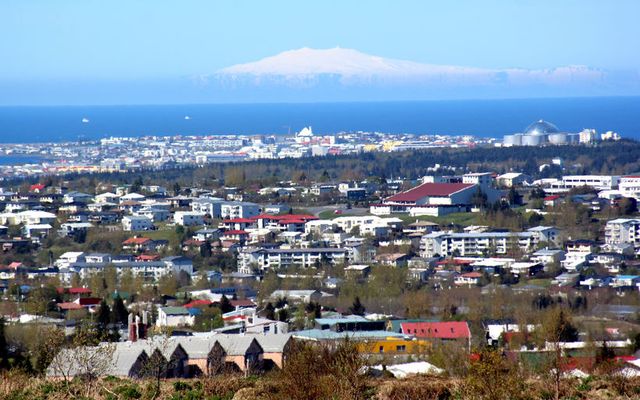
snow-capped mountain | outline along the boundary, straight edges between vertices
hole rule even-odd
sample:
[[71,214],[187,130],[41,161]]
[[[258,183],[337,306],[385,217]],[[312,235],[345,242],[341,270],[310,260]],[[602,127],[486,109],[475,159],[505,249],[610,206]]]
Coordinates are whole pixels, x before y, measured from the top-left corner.
[[305,48],[287,51],[254,62],[234,65],[220,70],[210,76],[204,77],[205,80],[212,78],[219,81],[260,85],[269,84],[285,84],[289,86],[314,86],[330,80],[337,80],[341,85],[400,84],[427,84],[461,86],[470,85],[503,85],[507,84],[524,85],[534,84],[555,85],[597,83],[605,79],[605,72],[584,66],[568,66],[550,69],[534,70],[512,68],[502,69],[487,69],[458,66],[427,64],[403,60],[390,59],[366,54],[355,50],[336,47],[331,49],[315,49]]

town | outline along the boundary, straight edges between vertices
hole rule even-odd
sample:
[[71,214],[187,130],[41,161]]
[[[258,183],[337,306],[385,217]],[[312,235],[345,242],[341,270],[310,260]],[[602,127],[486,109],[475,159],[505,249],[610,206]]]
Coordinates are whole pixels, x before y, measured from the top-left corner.
[[[165,378],[187,378],[233,372],[246,375],[281,369],[300,342],[336,346],[348,339],[373,373],[377,370],[400,377],[413,373],[455,375],[462,362],[488,348],[501,348],[506,356],[528,365],[545,354],[564,375],[586,377],[602,364],[601,352],[627,377],[640,375],[640,269],[640,216],[636,205],[640,194],[639,175],[561,175],[541,178],[546,170],[573,171],[560,156],[537,168],[540,177],[518,172],[468,171],[458,175],[427,175],[416,179],[404,178],[332,181],[326,172],[323,179],[282,180],[260,187],[219,185],[169,188],[142,180],[127,184],[97,182],[87,187],[86,175],[68,175],[2,188],[0,284],[4,339],[9,344],[0,358],[29,366],[55,379],[88,374],[126,378],[148,377],[151,370]],[[64,341],[90,338],[69,349]],[[96,353],[109,361],[95,364]]]
[[[604,140],[620,140],[620,135],[610,131],[600,134],[593,129],[586,129],[578,133],[560,132],[556,126],[545,121],[539,121],[526,128],[524,134],[506,135],[503,141],[470,135],[454,135],[434,134],[422,135],[407,133],[354,132],[314,135],[312,127],[305,127],[293,135],[243,135],[175,136],[111,137],[93,141],[0,144],[0,156],[7,157],[7,165],[0,165],[0,180],[45,175],[60,175],[69,173],[130,172],[152,169],[165,169],[183,166],[200,166],[212,163],[237,162],[250,160],[294,158],[354,154],[377,151],[392,152],[420,149],[447,148],[464,148],[525,145],[536,146],[547,144],[589,144]],[[11,157],[22,157],[25,161],[18,164],[11,163]]]

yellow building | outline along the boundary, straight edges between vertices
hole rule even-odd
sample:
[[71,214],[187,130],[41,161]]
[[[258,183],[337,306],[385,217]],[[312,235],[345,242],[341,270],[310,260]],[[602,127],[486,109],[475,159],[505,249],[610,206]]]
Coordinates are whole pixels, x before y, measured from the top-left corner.
[[359,352],[365,354],[422,354],[431,349],[431,343],[425,340],[419,339],[407,339],[395,337],[389,337],[385,338],[361,340],[357,342],[356,346]]
[[386,141],[382,143],[382,147],[385,152],[391,151],[401,144],[403,143],[400,141]]

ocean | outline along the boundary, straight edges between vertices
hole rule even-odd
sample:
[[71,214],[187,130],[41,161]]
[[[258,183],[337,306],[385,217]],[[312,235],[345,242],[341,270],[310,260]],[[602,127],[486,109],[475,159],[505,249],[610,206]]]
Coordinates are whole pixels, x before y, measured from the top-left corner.
[[179,135],[260,134],[292,134],[307,126],[312,126],[315,134],[329,134],[344,131],[372,131],[396,133],[471,135],[483,137],[501,137],[505,134],[520,132],[529,124],[540,119],[554,123],[562,131],[577,132],[585,128],[594,128],[601,132],[612,130],[627,138],[640,139],[640,97],[600,97],[596,98],[565,98],[547,99],[380,102],[239,104],[123,106],[0,107],[0,143],[56,142],[95,139],[113,136]]

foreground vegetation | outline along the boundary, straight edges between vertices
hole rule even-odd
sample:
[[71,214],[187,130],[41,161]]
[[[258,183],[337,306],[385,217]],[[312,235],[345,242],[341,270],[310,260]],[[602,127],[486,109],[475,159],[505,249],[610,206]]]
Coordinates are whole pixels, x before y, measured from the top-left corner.
[[465,373],[459,376],[434,376],[418,375],[396,380],[387,371],[376,377],[362,373],[366,363],[364,358],[358,355],[353,345],[347,342],[333,347],[297,344],[283,370],[259,376],[219,375],[189,380],[166,379],[158,387],[152,379],[136,380],[108,377],[101,379],[75,379],[69,382],[30,376],[15,369],[0,375],[0,398],[9,400],[34,399],[94,399],[101,400],[150,399],[166,400],[191,399],[229,400],[270,399],[357,399],[397,400],[412,399],[485,399],[490,400],[511,399],[631,399],[640,397],[640,378],[624,378],[611,364],[603,364],[588,378],[565,378],[550,371],[536,374],[526,371],[496,351],[486,350],[480,353],[476,361],[463,361]]

